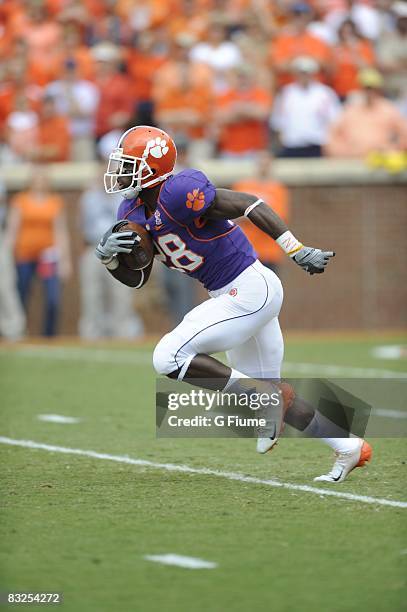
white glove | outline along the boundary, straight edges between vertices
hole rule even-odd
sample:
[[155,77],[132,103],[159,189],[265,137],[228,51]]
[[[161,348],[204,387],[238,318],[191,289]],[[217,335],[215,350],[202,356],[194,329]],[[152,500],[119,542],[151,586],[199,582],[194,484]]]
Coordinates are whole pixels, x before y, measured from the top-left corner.
[[127,221],[120,221],[112,225],[103,236],[100,241],[95,250],[95,254],[101,261],[105,265],[109,264],[118,253],[130,253],[135,244],[141,241],[140,236],[135,232],[129,231],[121,232],[117,231],[121,227],[127,224]]

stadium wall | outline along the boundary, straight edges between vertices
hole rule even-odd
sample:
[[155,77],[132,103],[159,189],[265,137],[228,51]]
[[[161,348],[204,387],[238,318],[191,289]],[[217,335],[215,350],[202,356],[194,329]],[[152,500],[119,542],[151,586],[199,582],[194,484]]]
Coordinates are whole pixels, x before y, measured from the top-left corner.
[[[407,227],[407,173],[391,176],[384,171],[371,171],[359,162],[333,162],[329,160],[288,160],[274,163],[274,175],[289,187],[292,204],[292,230],[305,244],[335,250],[337,255],[326,275],[310,277],[296,266],[287,261],[280,272],[286,293],[281,320],[285,329],[385,329],[405,327],[407,322],[407,287],[406,278],[407,244],[405,239]],[[78,197],[95,172],[92,165],[60,164],[51,169],[55,189],[60,190],[65,199],[74,256],[75,274],[65,287],[61,334],[76,334],[80,307],[78,275],[78,262],[82,246],[78,231]],[[249,176],[254,172],[251,163],[223,163],[217,162],[198,163],[218,185],[226,187],[239,177]],[[24,188],[28,176],[28,169],[3,168],[1,174],[10,192]],[[29,319],[31,333],[38,331],[40,299],[34,299]],[[158,312],[147,322],[151,332],[165,331],[166,319]],[[141,305],[146,303],[147,288],[140,293]],[[200,296],[205,300],[205,291]]]

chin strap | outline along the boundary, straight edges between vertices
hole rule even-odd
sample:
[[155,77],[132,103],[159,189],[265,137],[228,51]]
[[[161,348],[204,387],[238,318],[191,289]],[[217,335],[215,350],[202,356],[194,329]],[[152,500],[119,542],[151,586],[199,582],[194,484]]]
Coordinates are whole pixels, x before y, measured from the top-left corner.
[[123,196],[127,199],[132,199],[138,197],[138,195],[140,192],[142,188],[138,188],[132,187],[123,191]]

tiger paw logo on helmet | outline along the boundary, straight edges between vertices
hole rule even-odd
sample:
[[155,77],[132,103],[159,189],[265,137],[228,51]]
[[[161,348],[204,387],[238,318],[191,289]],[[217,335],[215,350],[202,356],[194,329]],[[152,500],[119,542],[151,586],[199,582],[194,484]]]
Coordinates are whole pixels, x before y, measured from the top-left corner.
[[155,158],[158,159],[164,156],[168,153],[169,149],[167,145],[167,141],[163,139],[162,140],[159,136],[154,139],[148,140],[145,151],[145,156],[151,155]]
[[186,204],[187,208],[192,208],[192,210],[197,211],[201,210],[205,204],[205,196],[203,192],[200,192],[198,188],[197,188],[192,191],[187,193],[187,197]]

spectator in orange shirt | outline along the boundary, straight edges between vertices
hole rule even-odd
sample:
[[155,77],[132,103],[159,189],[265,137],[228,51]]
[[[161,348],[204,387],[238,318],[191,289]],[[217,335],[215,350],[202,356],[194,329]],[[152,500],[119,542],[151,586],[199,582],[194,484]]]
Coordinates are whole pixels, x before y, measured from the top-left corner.
[[69,161],[70,156],[71,138],[69,128],[69,121],[66,116],[58,114],[54,98],[46,95],[43,100],[42,107],[39,114],[38,133],[37,145],[32,148],[29,152],[30,159],[37,162],[49,163]]
[[78,76],[83,79],[93,81],[95,76],[95,61],[92,55],[90,48],[86,46],[82,43],[79,25],[72,23],[65,25],[63,40],[59,56],[59,73],[65,61],[74,61],[77,66]]
[[373,69],[364,69],[359,74],[359,81],[363,89],[363,95],[361,99],[348,104],[331,128],[326,145],[326,153],[332,157],[364,157],[373,151],[399,151],[407,148],[407,122],[393,103],[382,96],[381,91],[383,79],[380,73]]
[[312,11],[309,5],[304,2],[295,3],[291,8],[291,19],[286,29],[276,36],[271,45],[270,54],[271,67],[276,71],[279,86],[289,83],[293,80],[290,67],[294,59],[300,56],[306,56],[311,57],[318,62],[321,69],[320,78],[328,68],[332,59],[332,53],[330,47],[319,38],[307,31],[307,27],[310,21],[312,15]]
[[360,69],[373,65],[375,61],[375,57],[373,48],[370,42],[360,36],[353,21],[348,19],[343,22],[338,31],[339,42],[334,48],[333,58],[332,85],[338,95],[341,99],[345,99],[350,92],[361,89],[358,80],[358,73]]
[[204,64],[192,64],[189,60],[189,40],[180,35],[173,43],[170,54],[171,59],[164,63],[157,71],[155,75],[153,89],[153,98],[155,106],[155,120],[165,129],[171,132],[176,138],[197,139],[204,139],[206,135],[206,130],[213,100],[213,73],[210,67]]
[[46,84],[57,74],[58,66],[55,62],[55,53],[46,64],[37,61],[31,54],[26,41],[22,38],[17,38],[8,50],[7,64],[9,71],[15,72],[15,78],[28,84],[42,87]]
[[209,26],[209,11],[198,7],[196,0],[180,0],[178,10],[178,14],[173,15],[168,24],[172,39],[181,34],[192,36],[196,40],[200,40],[204,38]]
[[[289,204],[289,194],[286,188],[280,183],[272,179],[271,173],[272,157],[268,151],[262,151],[256,159],[256,167],[257,173],[254,179],[244,179],[237,182],[232,186],[233,190],[252,194],[260,198],[267,204],[287,223],[289,222],[290,207]],[[242,218],[239,222],[244,232],[252,244],[261,262],[272,270],[277,274],[281,262],[285,257],[283,252],[274,240],[269,237],[246,218]]]
[[45,297],[45,303],[43,333],[47,336],[55,336],[60,302],[60,280],[69,278],[71,271],[71,263],[67,230],[63,209],[63,203],[60,197],[50,191],[47,177],[42,169],[38,168],[34,171],[28,190],[16,195],[12,201],[11,208],[7,224],[5,239],[14,251],[17,266],[18,288],[23,306],[27,308],[28,301],[33,278],[36,274],[43,282]]
[[257,152],[267,148],[269,134],[268,127],[268,120],[271,108],[272,98],[268,91],[257,85],[255,78],[250,67],[244,65],[231,73],[231,86],[226,92],[218,97],[215,115],[215,125],[218,131],[218,143],[221,156],[226,157],[252,157]]
[[119,49],[113,44],[106,42],[96,45],[92,50],[92,54],[96,62],[96,76],[95,81],[99,91],[99,102],[96,114],[96,137],[98,141],[104,135],[114,130],[121,130],[128,124],[134,113],[136,100],[135,99],[131,80],[127,74],[123,71],[121,64],[121,54]]
[[45,2],[29,2],[25,3],[27,12],[19,27],[18,36],[24,39],[28,47],[30,61],[34,64],[39,66],[47,75],[49,72],[49,79],[56,77],[55,68],[58,61],[57,55],[62,36],[62,29],[60,24],[55,19],[51,19]]
[[160,32],[154,31],[144,31],[138,36],[133,47],[128,49],[126,60],[128,72],[131,78],[135,97],[139,99],[139,112],[140,110],[140,105],[144,106],[144,113],[148,112],[143,120],[143,124],[150,124],[154,121],[150,118],[152,113],[153,85],[155,75],[163,64],[166,62],[168,55],[168,49],[166,44],[160,38]]

